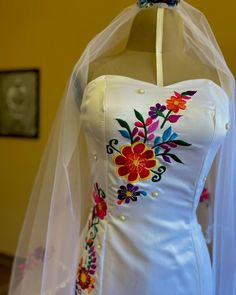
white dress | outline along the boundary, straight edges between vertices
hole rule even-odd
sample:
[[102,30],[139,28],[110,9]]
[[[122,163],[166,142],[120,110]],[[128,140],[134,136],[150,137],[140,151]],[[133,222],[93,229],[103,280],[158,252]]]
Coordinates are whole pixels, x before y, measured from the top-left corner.
[[224,90],[214,82],[208,79],[195,79],[182,81],[168,86],[162,86],[120,75],[102,75],[89,82],[86,87],[81,108],[82,127],[86,136],[86,142],[91,161],[91,177],[93,184],[92,204],[85,229],[85,235],[79,256],[76,283],[76,294],[107,295],[212,295],[212,275],[210,258],[201,227],[197,219],[196,212],[203,187],[215,155],[227,132],[228,112],[228,98]]

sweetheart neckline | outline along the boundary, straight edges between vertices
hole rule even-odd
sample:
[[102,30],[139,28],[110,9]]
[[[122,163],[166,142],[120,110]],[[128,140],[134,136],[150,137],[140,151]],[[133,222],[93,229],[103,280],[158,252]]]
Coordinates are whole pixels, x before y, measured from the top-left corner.
[[171,88],[181,83],[188,83],[192,81],[199,81],[197,82],[203,81],[212,83],[216,88],[218,88],[229,100],[229,97],[225,90],[215,82],[213,80],[206,78],[201,78],[189,79],[176,82],[172,84],[161,86],[158,85],[151,82],[146,81],[138,79],[123,75],[113,74],[102,74],[104,75],[100,75],[90,81],[86,84],[85,89],[86,89],[92,84],[98,80],[99,80],[106,77],[111,77],[123,79],[127,79],[137,83],[147,84],[147,85],[161,89]]

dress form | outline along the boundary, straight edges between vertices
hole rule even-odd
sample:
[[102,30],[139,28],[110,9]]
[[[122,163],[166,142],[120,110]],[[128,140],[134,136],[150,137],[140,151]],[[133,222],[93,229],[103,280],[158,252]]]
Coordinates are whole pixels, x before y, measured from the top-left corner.
[[220,85],[217,70],[206,65],[201,62],[184,50],[183,45],[183,24],[178,14],[174,9],[154,6],[147,9],[141,9],[134,19],[128,40],[125,48],[120,54],[99,58],[90,64],[88,82],[99,76],[105,74],[111,74],[122,75],[156,84],[160,86],[168,85],[180,81],[192,79],[203,78],[210,79]]
[[[129,77],[161,86],[169,85],[181,81],[193,79],[204,78],[209,79],[220,85],[217,70],[201,62],[184,50],[183,29],[183,24],[181,19],[177,12],[173,9],[161,7],[153,7],[146,9],[141,9],[139,13],[135,17],[125,49],[120,54],[100,58],[91,63],[89,69],[89,75],[88,82],[101,75],[108,74],[125,76]],[[198,213],[202,224],[205,229],[207,222],[205,215],[205,209],[201,207]],[[214,172],[215,161],[208,176],[210,178]],[[212,255],[212,245],[208,244],[210,255]]]

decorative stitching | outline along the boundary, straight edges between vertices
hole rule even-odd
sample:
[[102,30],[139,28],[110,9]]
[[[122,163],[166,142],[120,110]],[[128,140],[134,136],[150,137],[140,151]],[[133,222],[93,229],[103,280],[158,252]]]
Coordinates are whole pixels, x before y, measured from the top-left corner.
[[167,169],[166,165],[160,165],[160,158],[169,164],[173,161],[184,164],[180,158],[176,154],[172,152],[172,149],[182,146],[190,146],[192,145],[178,138],[178,134],[172,130],[172,126],[167,127],[164,131],[161,136],[157,135],[156,131],[165,127],[167,123],[175,123],[184,115],[178,114],[180,110],[185,110],[187,102],[197,91],[190,90],[180,93],[174,90],[174,94],[170,98],[166,99],[166,105],[161,105],[159,102],[149,108],[148,116],[146,120],[138,110],[134,109],[136,120],[133,127],[123,119],[117,117],[116,120],[123,129],[119,130],[122,137],[129,140],[128,143],[117,148],[119,141],[117,138],[110,139],[106,147],[107,153],[110,154],[116,153],[113,157],[113,161],[116,168],[116,174],[124,179],[129,183],[125,186],[121,186],[117,191],[117,204],[122,204],[124,199],[127,204],[130,200],[137,201],[137,195],[147,195],[142,191],[135,194],[133,190],[137,191],[137,187],[131,189],[131,184],[143,180],[151,179],[154,183],[161,180],[163,174]]
[[81,256],[79,264],[77,270],[75,291],[75,295],[82,294],[82,290],[87,290],[88,294],[89,294],[93,291],[96,280],[94,276],[96,269],[97,265],[96,248],[95,250],[97,233],[99,229],[98,226],[101,220],[105,218],[107,213],[107,209],[106,196],[104,192],[99,186],[97,182],[94,185],[93,196],[94,206],[89,219],[88,224],[87,234],[85,238],[85,248],[82,256]]

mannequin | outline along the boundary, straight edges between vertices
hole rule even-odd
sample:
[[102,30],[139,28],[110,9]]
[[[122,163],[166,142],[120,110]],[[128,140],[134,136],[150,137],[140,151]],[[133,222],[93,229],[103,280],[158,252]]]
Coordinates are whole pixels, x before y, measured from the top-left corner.
[[[88,80],[90,81],[99,76],[105,74],[121,75],[144,81],[162,86],[172,84],[179,81],[201,78],[206,78],[211,80],[220,85],[218,74],[216,69],[204,64],[200,60],[196,60],[196,57],[192,58],[188,53],[183,51],[183,23],[180,17],[174,9],[154,6],[147,9],[141,9],[134,19],[128,40],[124,51],[119,54],[100,58],[91,63],[89,69],[89,75]],[[156,23],[160,17],[160,10],[163,10],[163,40],[156,30]],[[203,206],[198,211],[198,215],[204,230],[207,226],[206,210]],[[160,66],[158,59],[163,63],[163,83],[160,82],[160,78],[156,71],[156,58],[157,60],[157,67]],[[215,159],[210,170],[208,177],[214,179]],[[209,254],[212,260],[212,245],[208,243]],[[162,42],[161,48],[155,48]],[[213,187],[211,188],[212,194],[214,193]],[[212,207],[214,203],[212,198]]]
[[[216,69],[208,67],[210,65],[203,64],[201,60],[196,60],[196,57],[192,58],[188,53],[183,51],[183,24],[181,19],[175,11],[175,9],[154,6],[146,9],[142,9],[135,17],[127,43],[126,48],[119,54],[100,58],[91,63],[89,69],[89,76],[88,80],[90,81],[99,76],[105,74],[111,74],[128,76],[140,80],[145,81],[162,86],[185,80],[201,78],[205,78],[210,79],[220,85]],[[163,85],[157,80],[160,78],[156,73],[156,58],[158,67],[158,54],[163,64]],[[161,9],[163,12],[163,40],[161,40],[160,32],[156,32],[156,22],[159,21]],[[156,42],[158,46],[162,44],[161,48],[156,48]]]

